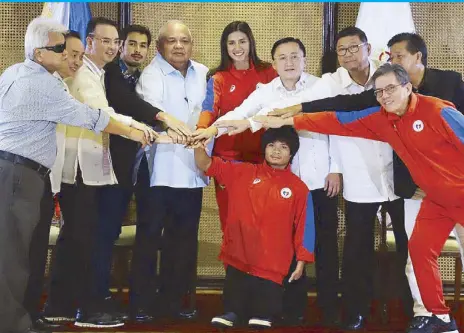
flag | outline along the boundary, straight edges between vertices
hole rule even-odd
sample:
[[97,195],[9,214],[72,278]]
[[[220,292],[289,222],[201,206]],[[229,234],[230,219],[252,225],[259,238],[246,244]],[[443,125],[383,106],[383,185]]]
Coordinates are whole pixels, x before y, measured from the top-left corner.
[[415,28],[409,2],[399,3],[401,2],[386,2],[382,3],[362,2],[360,6],[356,23],[356,26],[365,32],[372,48],[371,55],[371,60],[377,65],[388,60],[388,53],[387,44],[390,38],[399,33],[406,32],[415,32]]
[[88,23],[92,17],[90,8],[89,3],[81,2],[46,2],[42,12],[42,16],[53,19],[64,25],[67,29],[77,31],[80,35],[85,47],[86,28]]

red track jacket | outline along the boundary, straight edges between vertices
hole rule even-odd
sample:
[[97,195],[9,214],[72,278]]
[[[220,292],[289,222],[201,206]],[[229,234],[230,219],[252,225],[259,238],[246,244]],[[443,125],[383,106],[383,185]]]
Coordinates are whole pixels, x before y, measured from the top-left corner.
[[432,97],[412,93],[409,107],[406,113],[401,117],[387,112],[381,107],[373,107],[361,111],[345,112],[326,112],[297,116],[293,119],[296,130],[305,130],[330,134],[360,137],[388,142],[407,166],[415,182],[426,194],[428,199],[443,207],[464,207],[464,116],[454,108],[452,103]]
[[261,164],[241,163],[226,161],[214,156],[212,163],[206,174],[215,177],[228,188],[230,198],[229,203],[227,221],[225,225],[224,236],[220,257],[223,262],[251,275],[263,278],[281,284],[288,273],[292,259],[295,253],[298,261],[314,262],[314,247],[315,237],[313,204],[310,193],[306,185],[288,168],[281,170],[274,169],[265,162]]
[[[237,70],[233,66],[227,71],[216,72],[208,82],[206,97],[203,103],[203,107],[197,127],[200,128],[207,128],[221,116],[241,105],[242,102],[255,90],[258,83],[266,84],[274,79],[277,75],[276,71],[271,67],[257,71],[251,62],[249,70]],[[231,160],[246,161],[256,163],[262,162],[261,141],[262,130],[255,133],[250,131],[246,131],[238,135],[232,136],[224,135],[215,140],[213,152],[213,156],[219,156],[227,160]]]

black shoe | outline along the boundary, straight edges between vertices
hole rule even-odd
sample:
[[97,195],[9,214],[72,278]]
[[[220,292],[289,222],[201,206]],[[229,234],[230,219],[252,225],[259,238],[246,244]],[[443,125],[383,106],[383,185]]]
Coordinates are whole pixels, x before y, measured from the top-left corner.
[[105,313],[107,313],[111,314],[115,317],[121,321],[128,321],[129,319],[129,314],[124,311],[123,310],[121,305],[110,296],[104,299],[103,305],[103,309]]
[[139,308],[132,312],[131,313],[131,317],[130,315],[131,320],[137,323],[149,323],[153,321],[154,319],[154,317],[148,313],[145,309],[141,308]]
[[176,317],[183,320],[192,320],[196,318],[197,318],[198,314],[196,309],[184,309],[186,310],[182,310],[174,315]]
[[452,318],[450,318],[450,322],[445,322],[434,315],[430,317],[420,316],[415,317],[411,322],[407,332],[410,333],[459,333],[455,320]]
[[41,331],[53,331],[53,330],[61,328],[61,325],[54,322],[48,320],[42,317],[39,318],[33,322],[33,329]]
[[47,302],[44,307],[43,313],[42,314],[42,318],[50,322],[56,323],[57,322],[61,323],[74,322],[76,318],[76,313],[75,309],[71,309],[63,307],[56,307],[51,304]]
[[79,309],[74,325],[79,327],[102,328],[110,328],[123,326],[124,322],[117,318],[115,315],[107,313],[100,312],[94,313],[86,313],[80,310]]
[[365,324],[365,318],[361,315],[356,315],[354,316],[350,316],[348,320],[347,320],[344,328],[347,330],[360,330],[364,328]]

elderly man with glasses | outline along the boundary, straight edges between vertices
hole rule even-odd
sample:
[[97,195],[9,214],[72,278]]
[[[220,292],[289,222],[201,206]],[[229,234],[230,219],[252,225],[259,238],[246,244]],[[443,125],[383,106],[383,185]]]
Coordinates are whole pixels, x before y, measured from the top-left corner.
[[62,123],[74,126],[81,126],[98,133],[102,131],[126,136],[143,144],[147,143],[143,132],[118,122],[105,111],[89,107],[73,99],[65,90],[63,83],[52,74],[61,68],[67,57],[65,46],[65,27],[53,21],[38,17],[29,24],[25,37],[25,62],[8,67],[0,77],[0,241],[0,332],[18,333],[37,332],[31,328],[31,320],[23,304],[29,272],[29,249],[33,232],[40,218],[41,200],[50,182],[48,175],[55,160],[57,147],[55,139],[56,123]]

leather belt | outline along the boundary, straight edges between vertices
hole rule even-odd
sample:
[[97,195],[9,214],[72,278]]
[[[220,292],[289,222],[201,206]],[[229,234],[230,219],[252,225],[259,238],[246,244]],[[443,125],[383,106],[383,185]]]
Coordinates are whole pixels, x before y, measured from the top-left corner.
[[12,162],[14,164],[18,164],[23,165],[37,172],[43,177],[47,176],[50,172],[50,169],[36,162],[24,157],[9,152],[1,151],[0,149],[0,159],[1,159]]

